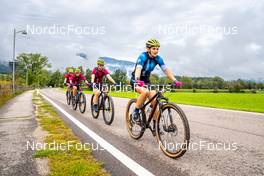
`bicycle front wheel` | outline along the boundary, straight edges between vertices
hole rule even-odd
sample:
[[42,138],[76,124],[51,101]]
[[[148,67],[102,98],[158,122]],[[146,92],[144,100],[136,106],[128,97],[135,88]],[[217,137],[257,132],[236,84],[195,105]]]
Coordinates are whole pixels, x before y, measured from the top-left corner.
[[171,103],[167,103],[163,105],[162,105],[160,114],[157,120],[157,126],[156,130],[157,138],[159,145],[160,149],[168,156],[172,158],[177,158],[182,156],[187,151],[189,143],[190,137],[190,131],[188,121],[185,114],[184,113],[180,107],[175,104]]
[[77,96],[73,96],[71,97],[72,99],[72,106],[73,110],[76,110],[77,108]]
[[79,109],[81,113],[84,113],[86,109],[86,98],[84,93],[80,93],[79,98]]
[[141,111],[140,116],[140,123],[134,123],[132,120],[132,114],[135,108],[136,103],[136,99],[131,99],[128,103],[126,110],[126,124],[129,135],[134,139],[140,139],[143,135],[145,131],[145,122],[143,122],[142,113]]
[[70,105],[71,101],[71,94],[69,90],[67,90],[66,93],[66,100],[68,105]]
[[108,96],[106,96],[104,102],[103,112],[103,116],[104,120],[107,125],[111,125],[114,119],[114,103],[112,97]]
[[[98,107],[98,112],[95,111],[93,107],[93,101],[95,97],[94,93],[91,98],[91,112],[92,112],[92,116],[93,116],[93,118],[97,119],[99,115],[100,110],[99,107]],[[100,105],[100,101],[98,102],[98,106]],[[99,99],[100,100],[100,99]]]

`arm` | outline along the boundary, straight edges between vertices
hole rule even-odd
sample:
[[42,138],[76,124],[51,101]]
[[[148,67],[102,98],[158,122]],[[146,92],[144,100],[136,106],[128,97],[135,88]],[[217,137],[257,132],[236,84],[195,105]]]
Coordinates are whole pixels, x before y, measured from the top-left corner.
[[107,74],[106,76],[108,80],[114,84],[116,84],[116,83],[110,75],[111,74]]
[[94,83],[95,75],[96,74],[92,74],[91,77],[91,83]]
[[168,78],[169,79],[174,82],[177,81],[177,80],[173,74],[174,73],[170,70],[172,69],[167,68],[167,66],[166,66],[162,57],[158,56],[158,64],[164,73]]
[[137,67],[135,71],[135,80],[140,80],[141,72],[142,68],[141,67]]
[[166,68],[164,71],[164,72],[169,79],[174,82],[174,81],[178,81],[177,80],[173,74],[171,70],[172,69]]
[[145,62],[147,58],[146,59],[145,55],[141,54],[138,58],[137,60],[135,74],[135,81],[140,80],[142,68],[143,68],[144,62]]

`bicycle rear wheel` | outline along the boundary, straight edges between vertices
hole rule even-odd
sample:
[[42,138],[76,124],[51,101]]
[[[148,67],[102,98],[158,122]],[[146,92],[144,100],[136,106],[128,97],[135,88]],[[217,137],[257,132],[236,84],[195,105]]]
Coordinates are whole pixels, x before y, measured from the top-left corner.
[[139,124],[133,122],[132,119],[132,114],[135,108],[136,100],[137,99],[132,99],[128,102],[126,110],[126,124],[129,135],[134,139],[140,139],[143,135],[145,131],[145,122],[144,124],[142,116],[144,115],[146,115],[141,112],[140,115],[141,116],[140,119],[141,119]]
[[112,97],[108,96],[105,96],[104,103],[103,112],[103,116],[104,120],[107,125],[111,125],[112,121],[113,123],[114,117],[114,103]]
[[78,102],[79,106],[79,109],[81,113],[84,113],[86,109],[86,99],[85,94],[81,92],[79,95],[79,102],[78,100],[79,104]]
[[99,97],[98,106],[98,112],[95,111],[93,107],[93,103],[94,97],[95,96],[93,93],[91,100],[91,110],[93,118],[97,119],[99,115],[100,109],[99,105],[100,107],[100,99]]
[[156,136],[159,144],[160,149],[164,152],[164,154],[172,158],[177,158],[182,156],[187,151],[189,143],[190,137],[190,131],[188,121],[185,114],[184,113],[180,107],[175,104],[171,103],[167,103],[161,106],[161,112],[157,120]]

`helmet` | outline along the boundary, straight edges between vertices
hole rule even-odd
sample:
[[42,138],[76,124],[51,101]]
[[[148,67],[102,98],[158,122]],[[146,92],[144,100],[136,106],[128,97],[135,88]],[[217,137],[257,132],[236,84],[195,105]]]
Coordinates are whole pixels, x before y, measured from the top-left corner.
[[151,39],[146,42],[146,46],[147,48],[156,47],[160,47],[160,44],[158,40],[154,39]]
[[69,73],[73,73],[73,69],[71,68],[69,68],[68,71]]
[[82,71],[78,68],[76,68],[75,71],[75,73],[80,73]]
[[97,65],[104,65],[104,60],[100,59],[97,60]]

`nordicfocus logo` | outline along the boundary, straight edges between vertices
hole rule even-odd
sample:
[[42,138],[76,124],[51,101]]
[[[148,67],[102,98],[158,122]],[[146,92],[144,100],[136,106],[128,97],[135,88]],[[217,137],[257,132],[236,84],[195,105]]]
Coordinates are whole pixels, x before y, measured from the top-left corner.
[[35,143],[33,140],[33,142],[27,141],[27,142],[26,146],[27,150],[39,151],[40,150],[57,150],[55,151],[62,150],[60,151],[70,150],[74,149],[79,151],[82,150],[93,150],[91,151],[105,150],[97,143],[76,143],[76,141],[69,141],[66,143],[59,143],[55,141],[54,141],[50,143],[38,143],[40,142]]
[[188,143],[190,144],[188,146],[187,143],[175,143],[163,141],[165,142],[161,143],[163,142],[159,142],[159,148],[161,147],[165,148],[164,147],[168,150],[172,151],[183,150],[191,150],[196,151],[200,150],[217,151],[235,151],[238,149],[237,144],[238,143],[221,143],[223,142],[214,143],[206,141],[192,142]]
[[69,25],[60,25],[56,24],[44,26],[38,25],[30,25],[28,24],[26,28],[27,33],[34,35],[104,35],[106,32],[106,27],[102,25],[84,25],[86,26],[67,24]]

